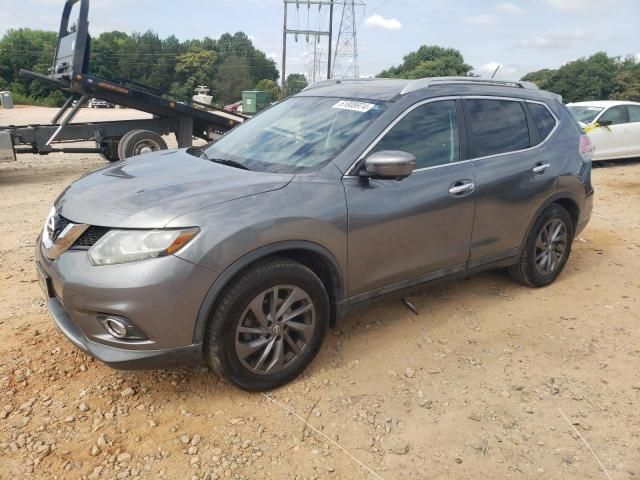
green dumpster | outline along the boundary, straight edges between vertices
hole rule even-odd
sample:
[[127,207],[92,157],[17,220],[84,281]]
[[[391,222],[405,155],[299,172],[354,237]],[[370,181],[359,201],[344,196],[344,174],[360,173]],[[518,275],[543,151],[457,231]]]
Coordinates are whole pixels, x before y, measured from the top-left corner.
[[254,114],[259,112],[270,105],[272,101],[270,93],[265,91],[252,90],[254,91],[242,91],[243,113],[246,114]]

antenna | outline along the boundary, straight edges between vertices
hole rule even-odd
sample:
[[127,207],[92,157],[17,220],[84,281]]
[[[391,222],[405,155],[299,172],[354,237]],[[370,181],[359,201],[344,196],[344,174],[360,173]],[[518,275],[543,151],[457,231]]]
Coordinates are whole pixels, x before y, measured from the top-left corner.
[[495,76],[497,72],[501,67],[502,65],[500,64],[499,63],[491,76],[491,78],[492,80]]

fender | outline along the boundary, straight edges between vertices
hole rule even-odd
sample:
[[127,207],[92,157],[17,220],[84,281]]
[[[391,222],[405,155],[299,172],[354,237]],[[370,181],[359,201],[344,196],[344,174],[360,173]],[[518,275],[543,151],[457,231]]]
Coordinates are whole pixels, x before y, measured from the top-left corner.
[[533,226],[535,222],[546,208],[553,203],[557,202],[559,200],[563,200],[567,199],[573,201],[578,209],[579,210],[579,203],[575,195],[567,191],[558,192],[553,195],[546,200],[539,208],[533,216],[527,228],[524,236],[521,242],[519,251],[521,252]]
[[336,281],[336,286],[333,293],[338,310],[344,299],[344,278],[342,270],[332,253],[324,247],[314,242],[299,240],[279,242],[263,246],[256,249],[236,260],[221,273],[210,288],[199,310],[194,331],[193,344],[203,344],[210,313],[219,295],[231,280],[242,270],[256,261],[279,252],[290,250],[307,250],[321,255],[329,264]]

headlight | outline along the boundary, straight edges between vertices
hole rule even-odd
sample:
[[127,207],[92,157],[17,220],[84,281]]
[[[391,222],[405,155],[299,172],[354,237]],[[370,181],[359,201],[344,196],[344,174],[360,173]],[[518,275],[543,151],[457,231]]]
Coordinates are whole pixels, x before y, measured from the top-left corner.
[[199,231],[198,227],[186,229],[156,230],[112,230],[107,233],[89,249],[89,259],[93,265],[111,265],[145,260],[173,254],[177,252],[193,239]]

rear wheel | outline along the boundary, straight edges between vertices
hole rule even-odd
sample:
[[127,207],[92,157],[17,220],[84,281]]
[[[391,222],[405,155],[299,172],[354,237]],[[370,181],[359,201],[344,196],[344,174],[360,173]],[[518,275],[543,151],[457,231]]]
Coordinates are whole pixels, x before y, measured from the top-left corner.
[[118,155],[121,160],[135,156],[167,149],[167,145],[160,135],[156,134],[155,132],[143,130],[134,130],[124,135],[120,141],[118,148]]
[[206,353],[212,369],[226,380],[244,389],[255,391],[272,389],[290,381],[302,372],[319,351],[329,323],[329,300],[322,282],[310,269],[298,263],[285,259],[274,259],[254,266],[244,273],[223,292],[210,318],[207,337]]
[[570,216],[566,209],[559,205],[552,205],[544,211],[536,221],[526,241],[518,263],[509,268],[509,274],[515,280],[528,286],[541,287],[548,285],[556,279],[563,269],[570,254],[574,233],[572,221]]

